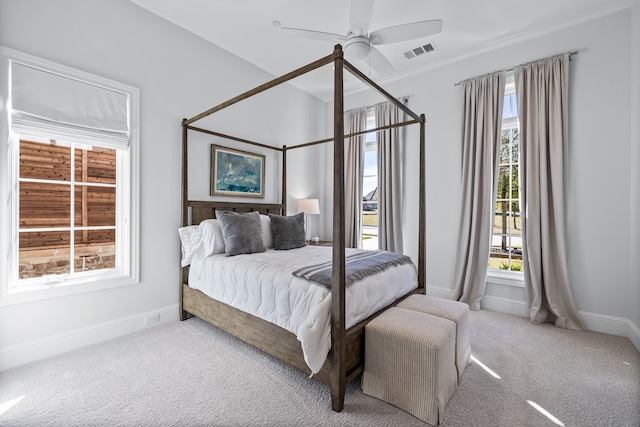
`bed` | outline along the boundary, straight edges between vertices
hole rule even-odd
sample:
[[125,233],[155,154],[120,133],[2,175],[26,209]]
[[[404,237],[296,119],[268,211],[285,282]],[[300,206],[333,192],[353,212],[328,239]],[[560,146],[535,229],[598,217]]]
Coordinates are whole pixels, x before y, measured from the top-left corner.
[[[287,216],[286,160],[288,151],[333,141],[334,150],[333,205],[333,246],[329,248],[308,247],[286,251],[269,250],[253,258],[277,256],[294,251],[317,255],[329,260],[332,268],[330,274],[331,287],[322,291],[320,299],[326,310],[327,333],[316,333],[327,339],[320,346],[329,347],[326,359],[320,358],[310,362],[309,352],[303,349],[297,330],[273,319],[265,320],[236,302],[218,296],[194,278],[215,274],[217,262],[226,262],[214,256],[182,267],[180,282],[180,316],[183,321],[192,314],[302,371],[328,384],[330,389],[332,409],[339,412],[344,408],[345,386],[363,372],[364,363],[364,326],[384,310],[412,294],[425,292],[425,236],[424,115],[417,115],[345,60],[341,46],[337,45],[332,54],[262,85],[182,122],[182,227],[194,226],[216,218],[216,212],[225,211]],[[418,255],[417,269],[413,265],[414,277],[405,269],[400,282],[415,281],[387,298],[381,306],[371,306],[354,316],[347,306],[351,307],[358,298],[348,286],[347,267],[351,250],[345,248],[344,167],[344,141],[351,136],[344,133],[343,82],[343,70],[350,72],[404,111],[411,119],[393,126],[419,125],[420,161],[418,231]],[[274,147],[194,126],[193,123],[252,96],[330,63],[334,65],[334,138],[291,146]],[[277,203],[243,202],[232,202],[209,200],[188,200],[188,153],[190,132],[197,132],[278,151],[282,154],[281,201]],[[295,281],[299,287],[305,278],[288,278]],[[242,264],[250,264],[237,257],[228,257]],[[386,277],[383,281],[398,281]],[[251,257],[257,254],[252,254],[240,257]],[[231,281],[223,278],[217,281]],[[202,273],[208,268],[210,273]]]

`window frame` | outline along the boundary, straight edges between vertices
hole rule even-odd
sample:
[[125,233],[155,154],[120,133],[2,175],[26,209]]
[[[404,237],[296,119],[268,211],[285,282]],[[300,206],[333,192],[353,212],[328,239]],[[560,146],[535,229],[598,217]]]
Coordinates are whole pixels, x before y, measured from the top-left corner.
[[[522,271],[504,270],[491,268],[487,268],[487,282],[509,286],[524,287],[524,274]],[[502,120],[501,131],[507,129],[519,128],[519,121],[517,116],[515,117],[506,118]],[[515,81],[513,72],[509,72],[507,76],[505,91],[504,95],[510,95],[515,93]],[[490,227],[491,231],[491,235],[493,238],[493,222],[495,218],[492,216]],[[522,205],[520,202],[520,211],[522,216]],[[521,169],[519,166],[518,170],[520,174]],[[520,190],[518,194],[522,194]],[[491,209],[495,209],[494,205]],[[520,183],[520,178],[518,182]]]
[[[0,178],[0,193],[7,209],[3,209],[0,219],[2,242],[0,247],[4,256],[0,258],[0,269],[3,273],[0,292],[0,306],[40,300],[139,283],[139,117],[139,89],[102,77],[0,46],[0,57],[2,61],[0,93],[4,92],[8,98],[11,92],[9,70],[11,62],[18,62],[126,94],[129,98],[130,140],[128,150],[116,150],[116,182],[118,187],[116,191],[116,225],[117,259],[116,264],[119,268],[86,272],[82,274],[53,276],[18,280],[18,219],[19,199],[18,186],[19,164],[19,135],[11,133],[9,127],[0,131],[0,141],[6,145],[0,156],[3,165],[7,165]],[[0,109],[0,119],[6,123],[10,122],[10,101],[5,99],[6,107]]]

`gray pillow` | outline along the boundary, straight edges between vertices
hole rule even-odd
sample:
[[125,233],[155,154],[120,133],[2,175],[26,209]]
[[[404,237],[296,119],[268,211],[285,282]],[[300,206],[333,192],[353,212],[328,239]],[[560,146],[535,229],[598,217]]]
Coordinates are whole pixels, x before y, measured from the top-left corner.
[[262,252],[266,251],[263,241],[262,227],[260,217],[258,212],[244,213],[246,214],[227,211],[216,211],[216,216],[220,223],[225,249],[226,256],[232,256],[240,254],[248,254]]
[[304,223],[304,213],[300,213],[293,216],[283,216],[271,214],[268,215],[271,221],[271,226],[274,248],[277,250],[287,250],[306,246]]

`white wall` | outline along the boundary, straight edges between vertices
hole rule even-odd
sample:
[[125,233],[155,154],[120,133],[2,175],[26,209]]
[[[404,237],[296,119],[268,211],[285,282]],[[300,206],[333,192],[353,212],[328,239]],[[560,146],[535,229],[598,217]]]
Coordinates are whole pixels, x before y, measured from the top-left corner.
[[[630,288],[637,302],[638,274],[634,271],[638,258],[637,238],[630,238],[629,225],[638,218],[638,171],[637,124],[634,129],[635,149],[631,148],[631,122],[638,123],[637,96],[632,98],[629,88],[632,83],[630,56],[637,62],[637,4],[634,23],[636,49],[631,47],[632,21],[628,10],[525,41],[520,41],[417,75],[381,85],[395,96],[411,94],[410,106],[416,113],[426,113],[427,175],[427,286],[430,293],[446,296],[452,287],[460,204],[461,147],[460,88],[453,85],[461,80],[559,53],[578,50],[571,62],[570,120],[566,184],[567,239],[570,280],[577,307],[588,328],[623,335],[629,335],[629,318],[638,325],[638,305],[630,302]],[[526,314],[523,289],[489,283],[484,306]],[[345,102],[345,110],[378,102],[368,91],[348,96]],[[414,245],[416,222],[408,219],[405,225],[409,244]],[[408,195],[416,194],[417,174],[406,176]],[[417,212],[417,203],[414,197],[407,197],[407,212]],[[635,201],[630,202],[632,173],[634,178]],[[417,154],[417,147],[407,155],[409,163]],[[636,64],[634,79],[637,94],[638,69]],[[628,114],[633,100],[635,115]],[[413,247],[404,249],[413,256]],[[629,253],[636,256],[632,262]]]
[[635,328],[633,337],[635,337],[634,344],[640,349],[640,274],[638,270],[638,260],[640,260],[640,140],[640,2],[636,1],[632,9],[631,74],[632,78],[631,87],[631,152],[630,158],[631,168],[631,231],[629,235],[631,244],[630,255],[630,279],[629,283],[630,319],[633,323],[630,328]]
[[[178,319],[179,244],[177,230],[180,224],[180,205],[181,121],[273,78],[261,70],[125,0],[102,1],[60,0],[53,2],[42,0],[0,0],[0,43],[4,46],[141,88],[141,229],[141,282],[136,285],[48,300],[0,307],[0,370],[36,359],[141,329],[145,314],[160,313],[160,322]],[[283,87],[260,98],[247,110],[250,114],[244,117],[232,111],[217,123],[217,131],[278,146],[315,139],[326,126],[324,103],[291,87]],[[208,197],[209,144],[217,141],[194,137],[194,153],[204,153],[202,167],[194,167],[190,177],[193,183],[192,197]],[[316,179],[310,178],[294,184],[316,194],[320,186]],[[279,185],[273,184],[267,191],[266,201],[276,201],[279,196]],[[267,159],[267,173],[272,175],[280,160],[276,157]],[[0,94],[3,104],[7,94]]]

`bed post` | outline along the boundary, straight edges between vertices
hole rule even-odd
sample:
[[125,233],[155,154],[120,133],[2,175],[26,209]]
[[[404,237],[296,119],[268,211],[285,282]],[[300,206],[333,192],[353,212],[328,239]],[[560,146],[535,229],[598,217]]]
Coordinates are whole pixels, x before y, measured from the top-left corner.
[[[187,149],[188,145],[188,126],[186,123],[187,119],[185,117],[182,122],[182,184],[181,201],[182,205],[181,214],[181,227],[188,225],[188,153]],[[179,312],[180,320],[186,320],[188,316],[187,312],[183,310],[183,283],[186,283],[188,271],[188,267],[180,267],[180,276],[179,291],[180,295],[179,304]]]
[[344,403],[346,382],[345,339],[345,211],[344,192],[344,139],[343,66],[344,62],[342,49],[341,45],[336,45],[334,51],[334,169],[333,236],[332,306],[331,318],[330,385],[333,410],[339,412],[343,409]]
[[188,225],[188,155],[188,125],[186,125],[186,117],[182,122],[182,182],[181,201],[182,205],[181,216],[181,226],[183,227]]
[[279,214],[286,216],[287,214],[287,186],[286,182],[287,176],[287,146],[283,144],[282,149],[282,177],[281,182],[282,188],[281,192],[282,192],[281,200],[282,206],[282,212]]
[[418,286],[423,288],[423,291],[426,295],[426,234],[426,194],[425,196],[426,188],[425,183],[426,179],[425,168],[426,168],[425,161],[426,156],[425,151],[425,125],[426,119],[424,114],[421,114],[420,119],[420,150],[419,159],[420,163],[419,188],[419,243],[418,266]]

